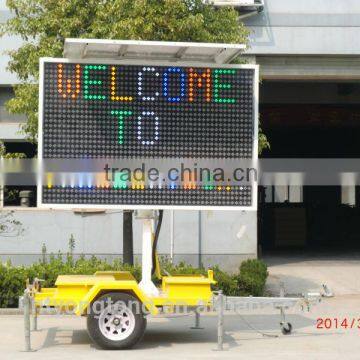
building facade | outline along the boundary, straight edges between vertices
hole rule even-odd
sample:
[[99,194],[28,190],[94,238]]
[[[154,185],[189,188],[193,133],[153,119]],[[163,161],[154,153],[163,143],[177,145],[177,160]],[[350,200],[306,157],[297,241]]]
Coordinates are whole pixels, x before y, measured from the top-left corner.
[[[359,157],[357,145],[360,133],[356,120],[360,112],[359,58],[360,54],[360,3],[356,0],[305,0],[299,1],[277,0],[265,0],[263,6],[240,17],[250,30],[250,47],[244,56],[249,62],[259,64],[262,81],[260,89],[260,110],[262,126],[271,143],[271,149],[264,152],[264,158]],[[269,186],[261,189],[259,212],[222,211],[166,211],[159,241],[159,253],[195,264],[218,264],[227,269],[236,269],[243,259],[257,257],[259,247],[263,252],[290,248],[298,250],[326,248],[337,245],[336,238],[345,236],[341,229],[350,228],[357,222],[358,187]],[[24,233],[17,237],[0,237],[0,259],[5,260],[11,258],[14,263],[29,263],[42,257],[41,249],[45,243],[47,253],[68,252],[68,242],[71,235],[75,238],[75,254],[99,255],[110,259],[120,256],[122,251],[122,212],[112,211],[99,214],[85,214],[68,211],[40,210],[35,207],[23,209],[16,208],[15,217],[23,223]],[[5,69],[8,58],[3,56],[0,63],[0,137],[6,144],[8,151],[20,151],[28,146],[18,129],[24,118],[8,114],[4,106],[5,101],[12,96],[12,85],[17,83],[16,78]],[[134,252],[139,255],[141,248],[141,231],[140,222],[134,220]],[[0,40],[0,50],[8,50],[21,44],[19,39],[5,37]],[[357,237],[349,234],[342,249],[357,246]],[[5,6],[5,1],[0,1],[0,21],[5,21],[10,15]],[[329,228],[329,219],[333,219],[334,226]]]
[[[359,158],[360,153],[358,143],[359,133],[360,68],[359,63],[360,5],[359,1],[313,0],[292,1],[280,0],[267,0],[261,13],[244,20],[251,30],[251,47],[247,53],[249,60],[260,65],[262,80],[260,98],[260,110],[262,126],[271,144],[271,151],[264,151],[263,158],[342,159],[345,168],[348,159]],[[359,188],[338,182],[325,185],[318,184],[302,186],[267,186],[259,203],[259,243],[262,250],[292,249],[292,251],[346,251],[358,249],[359,237],[356,225],[359,220]]]

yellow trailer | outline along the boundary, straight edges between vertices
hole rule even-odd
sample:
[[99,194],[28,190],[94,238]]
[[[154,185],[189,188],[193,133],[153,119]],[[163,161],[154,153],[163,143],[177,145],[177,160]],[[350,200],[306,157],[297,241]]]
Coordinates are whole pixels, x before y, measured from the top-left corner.
[[[170,313],[195,311],[197,328],[199,320],[199,312],[211,306],[215,308],[218,314],[218,349],[223,349],[223,311],[235,311],[253,306],[261,306],[268,305],[280,310],[281,317],[280,326],[283,334],[290,334],[293,326],[285,320],[285,310],[298,304],[308,306],[313,302],[319,300],[319,294],[310,294],[303,298],[286,298],[282,292],[280,297],[223,297],[220,290],[215,302],[211,286],[216,283],[212,270],[208,270],[207,276],[201,275],[188,275],[162,276],[156,252],[156,246],[162,219],[162,211],[158,216],[154,211],[138,213],[137,217],[143,220],[142,280],[138,283],[130,272],[120,271],[99,271],[92,275],[59,275],[53,288],[42,288],[40,282],[36,279],[33,286],[29,286],[25,294],[32,294],[35,315],[40,307],[52,307],[57,309],[61,312],[74,312],[77,316],[87,316],[87,328],[90,336],[94,342],[104,349],[119,349],[132,348],[142,337],[146,328],[148,314],[157,315],[163,312]],[[160,286],[156,287],[151,276],[156,276],[160,282]],[[26,318],[29,314],[28,308],[24,313]],[[29,337],[29,325],[25,333]],[[153,226],[157,220],[157,227]]]
[[[210,286],[215,283],[212,270],[208,270],[207,276],[197,275],[162,276],[156,251],[156,247],[162,220],[163,212],[158,213],[152,210],[137,211],[136,216],[143,221],[142,272],[142,278],[139,284],[129,271],[99,271],[92,275],[59,275],[53,288],[42,288],[40,282],[36,280],[30,288],[36,314],[41,307],[52,307],[61,312],[73,312],[79,316],[87,316],[87,327],[89,334],[93,341],[103,348],[110,349],[118,349],[129,348],[135,345],[143,336],[147,321],[145,317],[149,314],[156,315],[162,312],[176,312],[180,307],[182,311],[192,311],[211,306],[213,294]],[[157,288],[152,280],[154,275],[162,283]]]
[[89,334],[93,341],[103,348],[110,349],[119,349],[133,347],[142,337],[146,327],[146,314],[156,315],[163,311],[170,312],[176,311],[177,306],[189,310],[197,308],[210,306],[212,302],[212,296],[211,285],[215,283],[212,270],[208,270],[207,276],[195,275],[165,276],[161,277],[161,285],[156,296],[147,295],[133,276],[128,272],[97,272],[93,275],[62,275],[58,277],[54,288],[42,288],[37,284],[34,293],[34,300],[37,308],[46,306],[54,307],[64,312],[70,311],[80,316],[87,316],[87,326]]

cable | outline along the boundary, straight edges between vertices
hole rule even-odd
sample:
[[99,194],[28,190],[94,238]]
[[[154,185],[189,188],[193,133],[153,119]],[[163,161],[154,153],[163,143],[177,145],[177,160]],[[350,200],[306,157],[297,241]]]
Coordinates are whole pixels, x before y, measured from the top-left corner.
[[163,215],[163,210],[159,210],[159,215],[157,224],[155,232],[153,245],[152,250],[152,272],[151,270],[152,275],[154,275],[156,268],[156,251],[159,235],[162,223]]
[[238,314],[238,315],[244,322],[248,327],[257,333],[265,337],[276,338],[280,337],[279,336],[274,334],[270,334],[262,332],[251,325],[242,315]]

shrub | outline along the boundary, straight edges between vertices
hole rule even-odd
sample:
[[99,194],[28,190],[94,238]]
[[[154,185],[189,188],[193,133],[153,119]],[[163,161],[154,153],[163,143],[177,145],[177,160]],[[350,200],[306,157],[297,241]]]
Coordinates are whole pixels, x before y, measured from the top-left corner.
[[217,284],[213,286],[214,291],[215,290],[222,290],[225,295],[232,296],[236,296],[239,294],[238,289],[238,285],[236,275],[227,273],[221,270],[220,270],[218,266],[217,266],[213,268],[214,272],[214,278],[217,282]]
[[[84,274],[87,275],[93,274],[97,271],[130,271],[137,281],[140,281],[141,275],[141,268],[138,264],[131,266],[124,264],[118,260],[109,263],[94,256],[88,259],[83,256],[76,260],[69,254],[65,256],[60,254],[51,256],[49,262],[39,262],[26,267],[24,266],[12,266],[10,262],[3,264],[0,263],[0,307],[18,307],[18,299],[23,293],[25,287],[26,279],[32,280],[36,277],[44,280],[43,287],[54,287],[58,275]],[[266,265],[261,260],[247,260],[242,263],[237,274],[230,274],[222,270],[217,266],[213,267],[214,273],[214,277],[217,283],[212,289],[216,290],[222,289],[225,295],[234,296],[249,296],[247,295],[259,296],[263,295],[264,288],[266,280],[268,274]],[[207,270],[203,268],[197,268],[182,262],[176,265],[172,264],[167,259],[162,259],[161,266],[164,271],[172,275],[183,274],[202,274],[206,275]]]
[[247,274],[253,274],[263,280],[266,280],[268,275],[267,266],[263,261],[256,259],[248,259],[250,260],[243,261],[240,266],[240,273]]
[[254,259],[243,261],[240,266],[239,273],[237,277],[237,281],[239,293],[239,295],[246,296],[250,295],[255,296],[263,296],[264,292],[265,285],[268,274],[267,267],[263,261]]
[[12,267],[10,263],[4,265],[0,264],[0,307],[16,307],[18,304],[18,297],[22,294],[24,289],[27,276],[26,268],[22,267]]

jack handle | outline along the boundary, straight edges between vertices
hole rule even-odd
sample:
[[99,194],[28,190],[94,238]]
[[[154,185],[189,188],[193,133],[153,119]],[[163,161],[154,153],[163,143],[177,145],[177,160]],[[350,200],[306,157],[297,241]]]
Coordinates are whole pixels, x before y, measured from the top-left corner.
[[32,283],[31,284],[29,279],[26,280],[26,290],[32,298],[35,294],[36,293],[41,291],[41,283],[45,281],[45,280],[35,277]]

